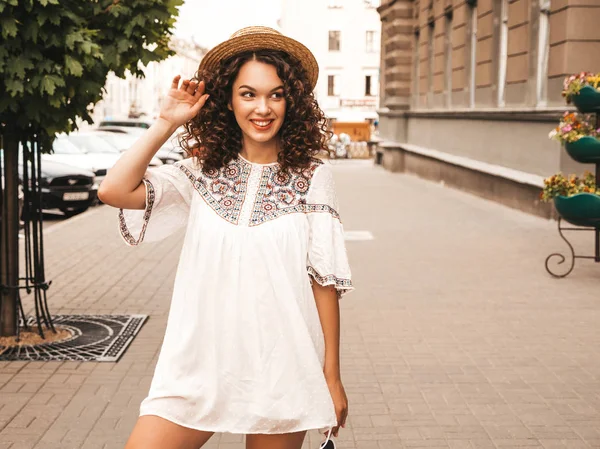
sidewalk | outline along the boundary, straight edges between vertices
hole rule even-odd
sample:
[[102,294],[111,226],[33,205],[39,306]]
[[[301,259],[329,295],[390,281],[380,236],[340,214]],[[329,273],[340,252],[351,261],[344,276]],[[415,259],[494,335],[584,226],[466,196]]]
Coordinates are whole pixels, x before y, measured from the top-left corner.
[[[337,163],[335,171],[344,224],[347,231],[371,231],[375,240],[347,242],[356,290],[342,300],[342,374],[350,403],[350,420],[338,439],[339,449],[445,448],[457,449],[520,448],[567,449],[600,448],[600,264],[578,260],[571,276],[561,280],[552,279],[544,269],[544,259],[552,252],[566,250],[556,231],[556,223],[540,219],[410,176],[391,174],[364,161]],[[119,363],[0,363],[0,449],[122,449],[137,418],[139,404],[147,392],[162,340],[182,236],[132,249],[125,246],[118,235],[115,209],[104,206],[47,229],[46,246],[48,279],[53,281],[48,297],[53,314],[145,313],[151,316]],[[205,448],[243,449],[241,435],[215,435]],[[592,237],[579,233],[580,253],[593,254]],[[311,432],[303,448],[318,449],[319,436]]]

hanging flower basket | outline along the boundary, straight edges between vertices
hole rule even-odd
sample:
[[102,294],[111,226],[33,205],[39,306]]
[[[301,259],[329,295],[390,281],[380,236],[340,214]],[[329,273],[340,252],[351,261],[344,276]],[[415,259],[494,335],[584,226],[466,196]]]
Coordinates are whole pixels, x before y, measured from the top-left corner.
[[589,72],[582,72],[580,73],[566,77],[563,83],[563,88],[562,95],[568,104],[572,103],[577,107],[580,112],[587,113],[600,112],[600,73],[596,74]]
[[600,196],[592,193],[581,193],[570,196],[557,196],[553,199],[557,211],[564,220],[574,225],[580,226],[600,228]]
[[573,103],[577,108],[581,112],[585,113],[600,112],[600,90],[590,86],[585,86],[581,88],[578,94],[571,97]]
[[584,136],[573,142],[565,142],[565,148],[568,154],[576,161],[583,163],[600,163],[600,138],[589,136]]

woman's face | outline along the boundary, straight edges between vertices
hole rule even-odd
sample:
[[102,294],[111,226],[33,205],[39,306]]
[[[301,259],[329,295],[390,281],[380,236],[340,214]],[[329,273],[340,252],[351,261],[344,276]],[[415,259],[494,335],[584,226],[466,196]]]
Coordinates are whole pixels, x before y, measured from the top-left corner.
[[232,111],[247,143],[252,142],[260,144],[268,143],[277,138],[278,133],[282,126],[286,110],[286,103],[283,93],[283,82],[278,76],[274,66],[251,59],[242,66],[236,79],[233,84],[231,100],[229,107]]

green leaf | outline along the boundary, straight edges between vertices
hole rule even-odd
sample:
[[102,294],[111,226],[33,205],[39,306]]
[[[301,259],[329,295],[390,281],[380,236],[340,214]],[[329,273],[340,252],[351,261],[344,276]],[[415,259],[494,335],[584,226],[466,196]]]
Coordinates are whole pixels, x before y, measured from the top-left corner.
[[94,47],[93,43],[89,41],[83,41],[85,42],[81,42],[80,46],[82,50],[85,54],[91,54]]
[[54,81],[50,76],[47,76],[42,78],[41,85],[41,92],[44,93],[44,92],[51,96],[54,95],[55,89],[56,89],[56,85]]
[[2,31],[2,37],[6,39],[6,38],[11,37],[16,37],[18,30],[17,26],[17,22],[14,18],[8,17],[0,17],[0,28]]
[[69,50],[73,50],[76,42],[81,42],[83,39],[82,34],[80,31],[76,31],[66,35],[65,40],[65,44]]
[[10,92],[11,97],[15,97],[19,93],[23,94],[24,92],[24,86],[23,82],[17,79],[7,79],[5,82],[6,86],[6,90],[9,94]]
[[39,25],[35,22],[31,22],[22,30],[21,34],[24,39],[25,37],[25,40],[29,40],[36,44],[37,44],[38,38],[38,34],[40,29]]
[[16,77],[20,79],[24,79],[26,70],[35,68],[32,61],[23,54],[12,60],[12,63],[8,64],[7,71],[9,73],[13,73]]
[[56,14],[52,14],[49,16],[49,20],[52,24],[57,26],[60,25],[61,19],[62,18],[58,15]]
[[83,68],[79,61],[68,55],[66,55],[65,58],[65,74],[71,74],[77,77],[78,77],[82,76],[83,72]]

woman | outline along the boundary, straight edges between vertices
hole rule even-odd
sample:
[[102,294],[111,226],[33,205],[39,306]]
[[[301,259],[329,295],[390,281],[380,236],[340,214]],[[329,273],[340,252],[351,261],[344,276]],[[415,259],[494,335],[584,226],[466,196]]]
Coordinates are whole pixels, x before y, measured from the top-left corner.
[[[347,400],[341,380],[339,361],[339,296],[353,289],[330,167],[313,156],[326,148],[324,117],[312,94],[319,71],[314,57],[305,46],[269,28],[252,26],[238,32],[212,50],[202,59],[196,79],[181,82],[177,75],[162,106],[159,119],[112,168],[100,187],[99,196],[104,203],[120,208],[120,232],[128,245],[159,240],[186,226],[186,234],[176,277],[165,337],[148,397],[142,402],[139,418],[125,449],[198,449],[216,432],[246,434],[247,449],[300,449],[308,429],[329,429],[327,440],[346,424]],[[178,127],[185,124],[182,145],[191,157],[175,164],[147,170],[149,160]]]

